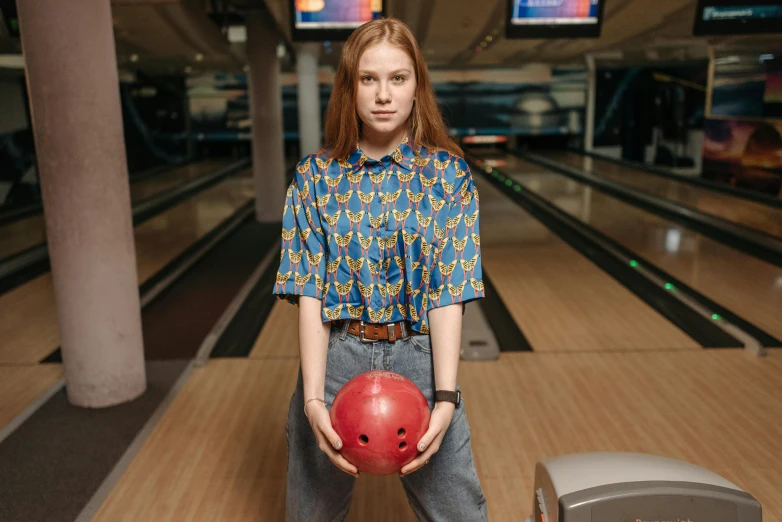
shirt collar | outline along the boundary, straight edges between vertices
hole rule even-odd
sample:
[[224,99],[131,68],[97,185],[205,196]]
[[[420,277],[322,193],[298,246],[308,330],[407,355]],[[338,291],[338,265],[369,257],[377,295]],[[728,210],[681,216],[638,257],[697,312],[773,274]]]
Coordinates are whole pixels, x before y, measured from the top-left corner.
[[[412,136],[408,134],[397,148],[393,152],[378,160],[384,164],[392,162],[409,171],[414,169],[415,164],[415,160],[419,155],[413,141]],[[348,159],[348,161],[354,169],[360,169],[369,159],[363,152],[357,142],[355,149]]]

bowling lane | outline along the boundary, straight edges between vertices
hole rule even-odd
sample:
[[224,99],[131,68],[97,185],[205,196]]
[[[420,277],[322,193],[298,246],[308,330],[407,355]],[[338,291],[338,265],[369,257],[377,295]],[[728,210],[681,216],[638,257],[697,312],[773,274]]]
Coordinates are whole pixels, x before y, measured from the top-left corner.
[[[536,352],[556,352],[635,351],[669,349],[697,349],[701,346],[606,273],[568,245],[480,176],[476,174],[475,179],[481,199],[481,238],[483,266],[504,303]],[[566,186],[556,198],[563,205],[579,213],[585,201],[577,190],[568,190]],[[539,168],[530,166],[524,176],[533,181],[540,177]]]
[[[461,364],[458,377],[465,396],[464,407],[470,423],[477,471],[489,505],[489,521],[521,521],[532,509],[535,462],[555,455],[595,451],[642,452],[687,461],[718,473],[752,494],[763,504],[765,522],[782,520],[782,473],[778,472],[782,381],[782,353],[775,351],[764,358],[748,357],[740,350],[705,350],[688,352],[560,354],[502,353],[500,362]],[[212,359],[194,370],[140,446],[116,480],[105,485],[109,491],[94,515],[93,522],[114,522],[118,520],[285,520],[286,415],[296,383],[299,361],[292,358],[251,359]],[[363,474],[358,480],[348,521],[403,522],[415,521],[397,476],[374,477]]]
[[0,366],[0,431],[4,428],[43,394],[58,382],[63,374],[62,364],[39,364],[26,366],[22,365]]
[[568,151],[534,151],[552,160],[575,167],[635,189],[649,193],[721,218],[777,237],[782,238],[782,209],[768,206],[741,198],[652,174],[638,169]]
[[[135,203],[160,194],[192,180],[211,173],[228,164],[227,160],[207,160],[199,162],[187,164],[145,179],[134,182],[130,185],[132,202]],[[39,214],[11,223],[0,228],[0,259],[16,254],[41,243],[46,240],[44,216]]]
[[299,358],[300,354],[298,339],[298,307],[293,306],[286,302],[277,300],[254,344],[249,355],[249,359],[292,358]]
[[[139,284],[141,284],[199,239],[253,198],[251,171],[247,170],[224,181],[186,200],[135,228],[135,239]],[[47,273],[0,296],[0,364],[34,364],[50,354],[60,343],[51,274]]]
[[[779,318],[782,311],[782,269],[747,255],[679,225],[599,192],[562,175],[552,172],[534,178],[524,173],[530,164],[508,155],[507,165],[502,172],[549,200],[563,210],[592,226],[698,291],[743,317],[777,338],[782,340],[782,322]],[[559,195],[574,190],[586,203],[579,208],[565,204]]]
[[172,189],[178,186],[211,173],[231,163],[228,159],[209,159],[201,161],[187,164],[151,177],[134,182],[132,182],[130,188],[132,201],[137,202],[157,195]]

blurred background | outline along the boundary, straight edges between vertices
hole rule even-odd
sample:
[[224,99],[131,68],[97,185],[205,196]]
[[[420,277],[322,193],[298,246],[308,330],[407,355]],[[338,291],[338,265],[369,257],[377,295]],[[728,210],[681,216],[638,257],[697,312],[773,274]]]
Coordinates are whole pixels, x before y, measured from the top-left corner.
[[[472,431],[472,448],[492,520],[513,522],[541,514],[535,479],[536,462],[578,452],[636,452],[679,459],[719,474],[762,503],[765,522],[782,521],[782,351],[782,0],[45,0],[0,0],[0,522],[285,520],[286,422],[299,368],[298,309],[271,294],[288,276],[277,272],[294,232],[282,229],[285,195],[298,160],[323,146],[322,122],[343,44],[357,26],[385,15],[407,23],[420,44],[448,130],[464,152],[480,195],[480,232],[461,239],[480,243],[485,297],[464,308],[459,379]],[[348,521],[405,521],[415,519],[397,477],[360,477]],[[666,512],[666,502],[643,520],[750,521],[727,508],[719,518],[696,511]]]

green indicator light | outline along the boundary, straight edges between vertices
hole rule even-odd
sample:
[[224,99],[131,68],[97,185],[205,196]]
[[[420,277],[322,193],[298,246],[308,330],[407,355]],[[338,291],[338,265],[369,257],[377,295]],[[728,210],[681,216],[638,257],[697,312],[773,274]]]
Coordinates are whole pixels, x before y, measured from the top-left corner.
[[674,285],[670,283],[665,283],[665,289],[670,291],[671,290],[675,289]]
[[517,184],[514,187],[514,189],[518,192],[522,191],[521,190],[521,186]]
[[635,260],[631,260],[629,264],[630,264],[631,267],[635,268],[639,266],[639,263]]
[[711,318],[716,321],[721,320],[721,316],[719,314],[713,313],[715,314],[712,314]]
[[513,183],[514,182],[510,179],[506,179],[505,183],[507,186],[511,186]]

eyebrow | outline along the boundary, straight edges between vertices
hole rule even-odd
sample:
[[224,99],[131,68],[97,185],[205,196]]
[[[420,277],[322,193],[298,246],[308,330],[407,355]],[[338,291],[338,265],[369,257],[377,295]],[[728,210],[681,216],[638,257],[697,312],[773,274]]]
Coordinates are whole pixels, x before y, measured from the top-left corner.
[[[408,73],[412,73],[413,72],[408,69],[404,68],[402,69],[398,69],[389,73],[392,75],[404,72]],[[376,74],[376,72],[375,71],[365,70],[359,70],[359,74]]]

